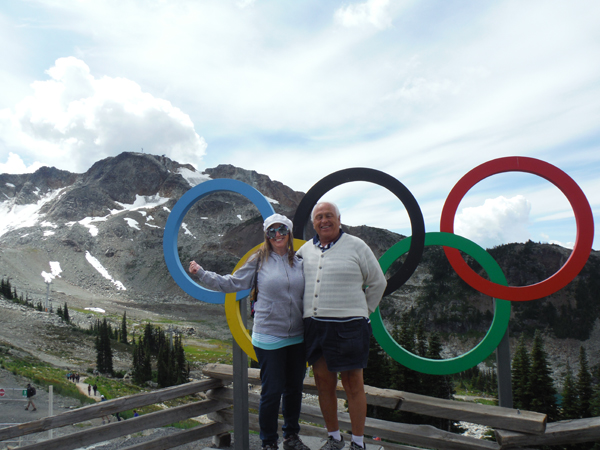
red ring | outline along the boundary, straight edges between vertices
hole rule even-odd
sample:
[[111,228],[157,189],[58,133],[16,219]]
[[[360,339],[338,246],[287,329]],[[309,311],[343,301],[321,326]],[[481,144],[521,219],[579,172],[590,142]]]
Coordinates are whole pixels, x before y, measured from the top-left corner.
[[496,159],[484,163],[470,171],[459,180],[449,194],[443,207],[439,229],[443,232],[454,233],[454,219],[460,202],[466,193],[478,182],[492,175],[511,171],[531,173],[546,179],[563,192],[574,211],[577,229],[575,244],[572,253],[564,265],[553,275],[545,280],[535,284],[523,287],[503,286],[486,280],[472,270],[465,261],[458,250],[444,246],[445,254],[457,274],[470,286],[482,293],[497,298],[513,301],[527,301],[541,298],[553,294],[571,282],[584,266],[591,252],[594,233],[594,224],[592,212],[588,201],[580,187],[565,172],[546,162],[532,158],[514,156]]

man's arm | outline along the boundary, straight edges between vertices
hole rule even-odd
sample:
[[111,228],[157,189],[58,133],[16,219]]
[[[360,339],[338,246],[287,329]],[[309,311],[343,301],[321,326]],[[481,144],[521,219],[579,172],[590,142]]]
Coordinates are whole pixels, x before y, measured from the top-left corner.
[[379,304],[381,300],[387,284],[384,274],[375,256],[370,248],[364,243],[365,248],[362,260],[363,264],[362,270],[365,289],[365,293],[369,315],[373,313]]

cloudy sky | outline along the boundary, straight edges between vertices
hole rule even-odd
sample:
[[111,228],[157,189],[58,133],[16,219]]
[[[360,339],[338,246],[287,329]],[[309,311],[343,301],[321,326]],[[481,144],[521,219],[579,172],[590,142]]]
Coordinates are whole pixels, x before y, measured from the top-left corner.
[[[45,165],[83,173],[97,160],[131,150],[164,155],[200,169],[228,163],[265,174],[303,192],[329,173],[349,167],[366,167],[384,171],[404,183],[420,203],[428,231],[439,231],[440,214],[448,193],[461,177],[479,164],[504,156],[524,156],[541,159],[563,170],[583,188],[598,222],[600,207],[600,9],[598,1],[453,1],[433,2],[370,0],[366,1],[186,0],[13,0],[0,3],[0,173],[26,173]],[[492,176],[474,186],[460,203],[454,229],[486,247],[529,239],[572,247],[577,233],[572,208],[562,193],[550,182],[533,174],[509,173]],[[355,181],[333,190],[326,196],[340,204],[344,223],[373,225],[410,235],[410,224],[401,203],[381,187]]]

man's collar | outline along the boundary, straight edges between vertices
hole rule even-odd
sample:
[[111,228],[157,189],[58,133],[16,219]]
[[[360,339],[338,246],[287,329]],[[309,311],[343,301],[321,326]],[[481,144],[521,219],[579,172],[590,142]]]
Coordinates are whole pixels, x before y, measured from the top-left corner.
[[316,234],[313,238],[313,243],[314,245],[319,247],[323,252],[328,249],[332,247],[341,237],[344,233],[343,229],[340,229],[340,232],[337,238],[333,241],[324,246],[322,245],[321,244],[318,234]]

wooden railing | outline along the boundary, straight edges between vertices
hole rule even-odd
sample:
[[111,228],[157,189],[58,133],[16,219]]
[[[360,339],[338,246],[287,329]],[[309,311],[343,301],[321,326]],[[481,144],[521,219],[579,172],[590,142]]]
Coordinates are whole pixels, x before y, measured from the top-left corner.
[[[202,381],[195,382],[151,392],[138,394],[101,402],[57,415],[6,428],[0,430],[0,441],[58,428],[116,413],[166,401],[216,388],[223,387],[223,381],[216,379],[210,379]],[[206,400],[147,414],[124,421],[112,423],[91,429],[20,447],[20,449],[34,450],[65,450],[74,449],[149,429],[156,428],[230,407],[231,405],[214,400]],[[164,449],[187,443],[226,432],[231,428],[223,423],[210,423],[168,437],[168,441],[161,439],[127,448],[128,450],[139,449]]]
[[[210,379],[147,393],[139,394],[103,402],[54,416],[0,430],[0,441],[64,426],[200,392],[206,392],[207,400],[200,401],[87,430],[21,447],[25,449],[64,450],[73,449],[144,430],[163,426],[200,415],[207,415],[213,422],[159,439],[128,447],[127,450],[140,449],[165,449],[232,431],[235,414],[248,414],[249,429],[259,431],[258,416],[248,411],[258,409],[259,394],[248,393],[248,406],[242,411],[234,405],[234,393],[230,383],[234,377],[232,366],[215,364],[206,366],[202,372]],[[367,443],[393,450],[415,450],[415,446],[422,448],[452,450],[496,450],[544,445],[556,445],[600,440],[600,418],[565,421],[547,424],[545,415],[533,412],[429,397],[406,392],[375,388],[366,386],[368,404],[458,421],[464,421],[488,426],[495,430],[496,442],[455,434],[427,425],[414,425],[367,418],[365,435],[382,437],[383,442],[366,439]],[[319,407],[303,404],[301,415],[303,435],[325,437],[324,424]],[[260,386],[259,369],[248,369],[248,383]],[[340,429],[351,430],[350,421],[347,413],[339,413]],[[317,393],[313,378],[306,378],[304,388],[306,393]],[[344,398],[344,390],[338,386],[338,397]]]

